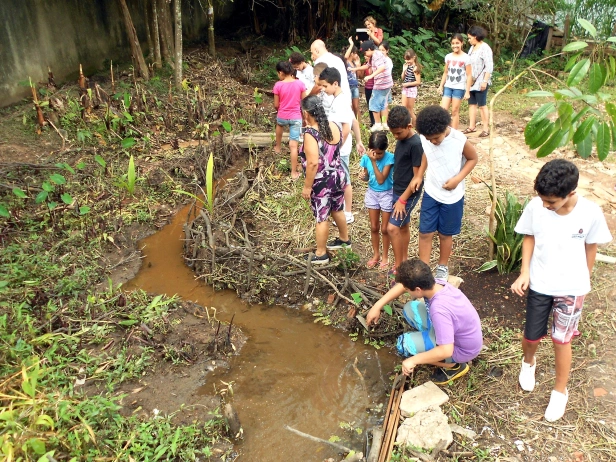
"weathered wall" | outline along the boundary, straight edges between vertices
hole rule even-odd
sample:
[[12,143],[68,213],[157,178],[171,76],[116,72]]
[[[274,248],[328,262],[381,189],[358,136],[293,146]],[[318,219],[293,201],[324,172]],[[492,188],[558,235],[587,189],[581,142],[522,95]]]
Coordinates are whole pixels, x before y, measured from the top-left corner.
[[[47,67],[50,66],[58,83],[70,75],[76,75],[80,63],[89,71],[100,69],[105,59],[117,60],[130,58],[130,51],[124,30],[124,24],[117,0],[0,0],[0,107],[16,101],[29,93],[29,89],[19,85],[19,81],[27,81],[30,76],[34,82],[47,81]],[[207,19],[198,2],[184,2],[183,9],[184,35],[187,40],[196,40],[207,35]],[[145,31],[143,2],[139,0],[127,0],[144,53],[148,50]]]

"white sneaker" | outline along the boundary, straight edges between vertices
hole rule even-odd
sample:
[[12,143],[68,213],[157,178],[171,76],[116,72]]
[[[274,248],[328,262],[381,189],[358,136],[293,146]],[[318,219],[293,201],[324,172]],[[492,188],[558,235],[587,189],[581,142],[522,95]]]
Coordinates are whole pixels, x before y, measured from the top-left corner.
[[389,130],[389,128],[387,124],[386,123],[382,123],[384,124],[381,124],[381,130]]
[[565,412],[568,399],[568,390],[566,389],[564,394],[559,392],[555,390],[552,390],[549,404],[546,409],[544,417],[546,421],[552,422],[556,421],[563,417]]
[[519,382],[522,389],[526,391],[533,391],[535,384],[535,379],[536,359],[537,358],[533,357],[534,364],[532,366],[524,361],[522,358],[522,363],[521,370],[519,376]]
[[370,130],[372,132],[374,132],[382,130],[382,124],[378,123],[374,123],[376,124],[373,124]]
[[355,221],[354,216],[352,212],[345,212],[345,215],[347,224],[353,223]]

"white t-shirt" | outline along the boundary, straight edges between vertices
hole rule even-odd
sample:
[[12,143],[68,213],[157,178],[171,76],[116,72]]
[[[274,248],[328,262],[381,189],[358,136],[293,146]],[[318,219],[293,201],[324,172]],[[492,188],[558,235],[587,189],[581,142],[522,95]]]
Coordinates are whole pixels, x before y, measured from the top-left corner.
[[315,65],[321,63],[325,63],[328,67],[332,67],[338,70],[340,74],[341,78],[340,86],[341,86],[343,92],[350,97],[351,93],[347,75],[346,66],[342,60],[331,53],[327,52],[316,60],[314,62]]
[[350,156],[352,149],[352,140],[353,136],[352,129],[352,124],[355,118],[355,116],[352,109],[350,96],[342,92],[335,96],[330,101],[329,113],[327,114],[329,121],[340,123],[348,123],[350,126],[350,132],[340,150],[340,156]]
[[598,205],[579,195],[578,200],[573,210],[568,215],[560,215],[543,207],[542,199],[538,196],[531,200],[524,210],[515,228],[516,233],[534,236],[535,244],[530,263],[530,288],[539,293],[552,296],[579,296],[590,292],[590,277],[586,260],[585,244],[601,244],[610,242],[612,238],[603,213]]
[[448,67],[448,71],[445,84],[444,86],[448,88],[465,90],[467,77],[466,70],[466,65],[470,63],[469,55],[463,52],[461,56],[456,55],[453,53],[446,54],[445,61]]
[[297,70],[296,75],[299,80],[303,82],[306,87],[308,93],[310,93],[315,84],[314,77],[313,67],[306,63],[306,67],[302,70]]
[[465,163],[466,159],[463,155],[463,149],[467,140],[466,136],[456,129],[449,127],[450,132],[441,143],[437,146],[433,144],[422,135],[420,137],[427,160],[427,172],[424,187],[427,194],[437,201],[444,204],[454,204],[463,198],[465,190],[465,180],[461,181],[456,188],[450,191],[443,188],[443,186],[447,181],[458,174]]

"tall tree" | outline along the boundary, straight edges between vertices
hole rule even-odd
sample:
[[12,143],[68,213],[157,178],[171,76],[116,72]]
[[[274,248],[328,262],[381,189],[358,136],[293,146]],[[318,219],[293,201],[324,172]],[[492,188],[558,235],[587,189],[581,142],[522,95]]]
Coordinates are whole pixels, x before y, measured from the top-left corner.
[[132,20],[130,13],[125,0],[119,0],[123,15],[125,26],[131,47],[132,55],[136,66],[136,70],[144,79],[149,80],[149,73],[134,26]]
[[161,46],[158,15],[157,0],[152,0],[151,4],[152,6],[152,30],[154,42],[154,66],[159,69],[162,67],[161,50]]
[[175,69],[174,76],[176,88],[181,88],[182,84],[182,52],[183,54],[182,45],[182,25],[181,4],[181,0],[174,0],[174,9],[175,31]]

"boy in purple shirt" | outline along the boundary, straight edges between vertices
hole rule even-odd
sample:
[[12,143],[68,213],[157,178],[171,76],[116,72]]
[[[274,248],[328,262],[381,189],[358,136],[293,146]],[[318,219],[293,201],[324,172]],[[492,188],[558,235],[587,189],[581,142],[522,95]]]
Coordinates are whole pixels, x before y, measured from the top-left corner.
[[406,304],[403,311],[406,321],[417,331],[404,333],[398,338],[397,349],[400,354],[409,357],[402,362],[402,372],[408,376],[418,364],[427,364],[438,366],[431,379],[436,385],[443,385],[464,375],[469,371],[468,362],[477,357],[483,344],[480,319],[477,312],[468,299],[461,291],[443,280],[435,280],[429,266],[417,258],[403,262],[398,268],[396,279],[397,284],[384,295],[370,310],[366,319],[368,325],[376,323],[384,306],[406,292],[425,301],[415,300]]

